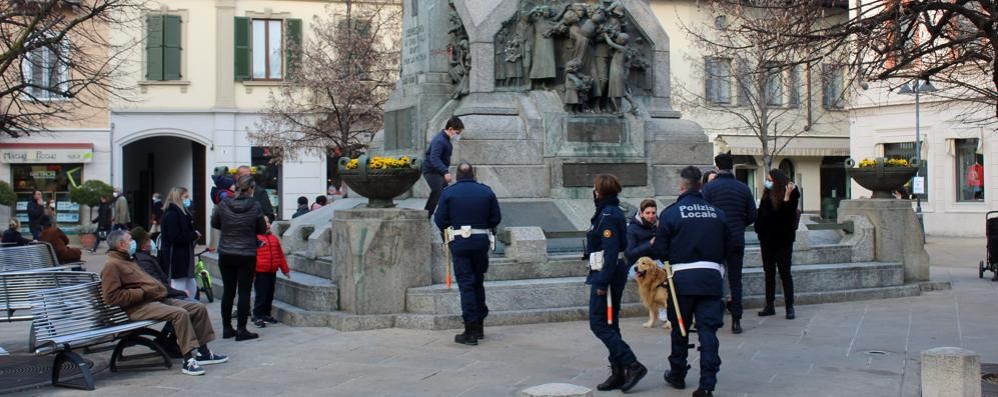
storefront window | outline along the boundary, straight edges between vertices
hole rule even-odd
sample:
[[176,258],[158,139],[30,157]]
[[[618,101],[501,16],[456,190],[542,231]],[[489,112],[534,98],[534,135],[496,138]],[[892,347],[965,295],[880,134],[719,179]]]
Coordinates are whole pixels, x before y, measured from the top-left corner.
[[955,144],[956,148],[956,189],[958,201],[983,201],[985,184],[984,177],[984,156],[978,153],[978,147],[979,139],[964,139],[956,140]]
[[[899,143],[890,143],[884,144],[884,154],[887,159],[900,159],[909,160],[915,158],[915,142],[903,142]],[[922,157],[921,162],[917,175],[923,177],[924,183],[924,193],[918,196],[923,200],[928,200],[929,196],[930,182],[928,176],[928,160]],[[910,198],[914,199],[915,197],[912,187],[912,182],[910,179],[904,186],[905,192]]]
[[11,164],[13,186],[17,197],[15,216],[23,223],[23,231],[27,232],[28,222],[27,207],[34,191],[38,190],[42,192],[47,207],[51,202],[54,208],[48,209],[49,215],[54,215],[54,221],[69,234],[73,231],[65,226],[74,226],[80,224],[80,208],[78,204],[71,202],[68,195],[70,188],[82,183],[82,164],[23,165],[19,164]]
[[269,147],[251,147],[251,166],[256,168],[255,180],[259,188],[265,189],[276,214],[280,217],[280,203],[281,199],[280,192],[280,165],[270,163],[274,158]]

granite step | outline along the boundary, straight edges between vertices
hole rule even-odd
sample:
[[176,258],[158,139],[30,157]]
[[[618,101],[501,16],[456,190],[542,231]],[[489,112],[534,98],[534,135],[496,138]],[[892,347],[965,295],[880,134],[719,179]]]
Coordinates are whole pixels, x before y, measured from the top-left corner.
[[[588,274],[588,270],[580,259],[581,254],[553,255],[545,262],[520,262],[502,257],[496,257],[490,258],[489,268],[486,274],[486,281],[524,280],[548,278],[573,277],[582,277]],[[445,263],[434,264],[434,280],[442,282],[445,278]],[[451,272],[453,278],[453,268]]]
[[309,258],[301,253],[294,253],[286,255],[289,267],[294,273],[304,273],[323,278],[332,279],[335,271],[332,262],[332,257],[327,256],[315,258]]
[[[561,277],[540,279],[489,281],[485,283],[486,294],[490,311],[514,311],[568,307],[584,307],[588,305],[589,287],[584,284],[585,277]],[[797,294],[898,286],[903,285],[903,267],[897,263],[857,263],[795,266],[792,270]],[[461,312],[457,285],[448,290],[442,283],[430,286],[408,289],[406,302],[407,312],[419,314],[457,314]],[[744,295],[764,295],[764,274],[762,268],[748,268],[743,271]],[[633,283],[629,282],[624,294],[623,303],[639,302]]]
[[[332,311],[338,309],[338,286],[329,279],[292,270],[292,279],[287,279],[281,274],[277,275],[275,290],[275,299],[301,308],[305,310],[320,311]],[[218,268],[217,258],[205,256],[206,267],[212,275],[213,288],[217,300],[221,298],[223,281]]]

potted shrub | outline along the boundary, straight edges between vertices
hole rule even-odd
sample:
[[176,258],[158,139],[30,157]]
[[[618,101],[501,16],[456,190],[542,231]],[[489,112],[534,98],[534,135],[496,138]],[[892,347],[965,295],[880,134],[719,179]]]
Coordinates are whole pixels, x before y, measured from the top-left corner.
[[910,160],[898,159],[878,158],[876,159],[864,159],[858,163],[853,159],[849,159],[845,162],[846,170],[850,177],[863,187],[873,192],[871,198],[879,198],[890,199],[895,197],[891,193],[912,179],[918,171],[919,165],[915,159]]
[[12,188],[10,184],[4,181],[0,181],[0,204],[5,206],[12,207],[16,204],[16,195]]
[[419,160],[408,156],[392,157],[369,157],[365,155],[355,159],[340,158],[339,165],[339,172],[342,181],[358,194],[369,199],[368,208],[390,208],[395,206],[393,199],[409,190],[421,178],[421,164]]
[[79,185],[74,187],[70,191],[69,196],[70,200],[81,205],[81,214],[82,226],[78,229],[81,242],[84,247],[93,247],[96,239],[97,226],[91,223],[91,208],[100,204],[100,197],[111,197],[114,189],[106,183],[99,180],[89,180]]

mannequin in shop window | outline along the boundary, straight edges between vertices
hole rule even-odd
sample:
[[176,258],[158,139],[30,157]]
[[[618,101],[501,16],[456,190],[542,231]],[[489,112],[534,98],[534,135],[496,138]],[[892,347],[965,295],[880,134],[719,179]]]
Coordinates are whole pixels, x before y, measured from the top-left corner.
[[983,167],[980,162],[975,160],[975,162],[968,167],[966,182],[968,189],[975,200],[983,200]]

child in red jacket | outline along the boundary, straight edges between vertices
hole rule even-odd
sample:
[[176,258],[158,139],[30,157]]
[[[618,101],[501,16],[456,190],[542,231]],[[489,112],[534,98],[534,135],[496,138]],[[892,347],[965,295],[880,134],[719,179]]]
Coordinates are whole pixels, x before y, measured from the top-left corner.
[[276,282],[276,274],[279,269],[289,280],[291,278],[289,268],[279,238],[270,232],[270,219],[266,220],[267,231],[256,238],[261,242],[257,252],[256,275],[254,283],[255,297],[252,322],[259,327],[264,327],[266,323],[274,323],[278,322],[271,314]]

